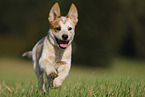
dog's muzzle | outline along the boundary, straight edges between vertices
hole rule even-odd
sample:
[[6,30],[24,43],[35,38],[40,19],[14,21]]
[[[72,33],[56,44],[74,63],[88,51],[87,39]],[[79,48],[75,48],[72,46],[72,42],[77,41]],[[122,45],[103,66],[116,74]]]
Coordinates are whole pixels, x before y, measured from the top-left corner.
[[64,48],[68,47],[69,40],[63,40],[65,39],[62,40],[55,37],[57,43],[61,49],[66,49]]

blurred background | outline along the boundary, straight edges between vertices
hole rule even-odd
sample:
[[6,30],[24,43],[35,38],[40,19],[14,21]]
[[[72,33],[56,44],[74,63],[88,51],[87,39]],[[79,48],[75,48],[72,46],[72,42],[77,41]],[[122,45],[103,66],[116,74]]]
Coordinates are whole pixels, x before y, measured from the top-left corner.
[[[80,65],[85,65],[91,67],[111,67],[112,61],[116,58],[121,58],[135,60],[133,59],[142,61],[145,57],[145,0],[87,0],[29,0],[1,0],[0,3],[0,57],[2,61],[3,57],[11,59],[12,58],[21,58],[22,53],[33,48],[37,41],[44,37],[47,33],[49,29],[48,14],[52,6],[57,2],[59,3],[61,10],[61,14],[66,16],[71,4],[74,3],[78,9],[79,15],[79,21],[76,27],[76,33],[75,38],[73,42],[73,64]],[[3,63],[1,62],[0,66]]]

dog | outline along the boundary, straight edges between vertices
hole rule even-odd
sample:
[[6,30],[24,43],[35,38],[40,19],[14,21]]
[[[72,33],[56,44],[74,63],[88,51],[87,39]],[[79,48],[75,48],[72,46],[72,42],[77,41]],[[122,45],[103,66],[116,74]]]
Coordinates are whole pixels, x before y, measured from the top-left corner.
[[76,7],[73,3],[71,6],[67,15],[68,16],[61,16],[59,4],[57,3],[55,3],[51,9],[49,15],[48,20],[50,24],[50,30],[48,31],[48,35],[43,38],[39,41],[37,43],[32,50],[32,51],[25,52],[22,56],[32,57],[33,65],[34,70],[38,80],[38,86],[39,90],[45,90],[46,86],[44,81],[43,78],[43,73],[47,74],[46,75],[47,81],[50,87],[56,88],[60,87],[68,75],[71,67],[71,63],[72,43],[75,33],[75,27],[78,21],[78,12]]

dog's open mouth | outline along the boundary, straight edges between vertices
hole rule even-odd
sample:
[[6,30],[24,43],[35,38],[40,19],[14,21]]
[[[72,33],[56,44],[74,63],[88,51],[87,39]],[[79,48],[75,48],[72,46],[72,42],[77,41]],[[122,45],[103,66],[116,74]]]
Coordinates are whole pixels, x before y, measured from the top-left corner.
[[56,41],[58,44],[60,48],[64,49],[68,46],[69,40],[61,40],[55,37]]

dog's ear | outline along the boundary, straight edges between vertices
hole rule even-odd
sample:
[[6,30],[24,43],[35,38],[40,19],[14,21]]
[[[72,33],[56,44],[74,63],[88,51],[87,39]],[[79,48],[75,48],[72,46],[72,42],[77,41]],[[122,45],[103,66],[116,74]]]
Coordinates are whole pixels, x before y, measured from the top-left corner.
[[69,17],[76,25],[78,21],[78,12],[76,6],[73,4],[72,4],[67,15],[67,17]]
[[54,21],[58,18],[57,17],[61,16],[60,12],[60,8],[58,3],[55,3],[51,9],[49,15],[48,19],[49,21],[50,22]]

